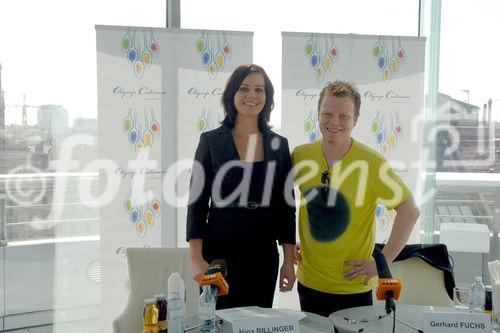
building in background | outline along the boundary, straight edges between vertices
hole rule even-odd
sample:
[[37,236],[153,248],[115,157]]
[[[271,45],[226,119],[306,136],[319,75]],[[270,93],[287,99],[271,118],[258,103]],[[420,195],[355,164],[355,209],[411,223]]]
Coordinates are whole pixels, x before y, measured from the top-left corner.
[[96,118],[77,118],[73,121],[72,134],[86,134],[94,136],[94,134],[97,138],[97,128],[98,124]]
[[[500,123],[492,120],[492,102],[490,98],[483,106],[481,117],[481,107],[457,100],[445,94],[439,94],[439,106],[437,116],[437,123],[438,129],[436,140],[436,180],[434,202],[435,215],[434,224],[435,242],[439,243],[439,232],[441,223],[456,223],[479,224],[487,225],[490,231],[490,253],[485,259],[476,253],[458,252],[451,252],[454,262],[454,271],[456,283],[461,286],[468,286],[477,272],[483,270],[487,261],[498,259],[500,252],[499,240],[500,232]],[[489,283],[489,274],[484,270],[485,284]]]
[[48,137],[57,136],[63,136],[67,133],[68,129],[68,114],[67,110],[62,107],[62,105],[42,105],[38,108],[37,115],[37,125],[41,130],[43,135]]
[[482,119],[480,119],[480,107],[454,99],[444,94],[439,94],[439,104],[437,118],[438,131],[436,140],[437,144],[436,155],[436,172],[494,173],[500,173],[500,123],[492,121],[492,103],[491,99],[483,105]]
[[72,155],[72,159],[78,161],[81,169],[98,158],[98,120],[95,118],[78,118],[73,121],[73,126],[70,130],[70,135],[84,135],[92,137],[92,143],[89,145],[82,145],[76,146],[73,150]]

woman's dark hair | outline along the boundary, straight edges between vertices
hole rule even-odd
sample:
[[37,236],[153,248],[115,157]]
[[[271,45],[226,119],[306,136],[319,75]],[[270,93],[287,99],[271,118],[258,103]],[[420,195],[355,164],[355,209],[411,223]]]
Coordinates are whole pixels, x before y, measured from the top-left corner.
[[267,131],[272,127],[268,124],[270,119],[270,114],[274,106],[274,88],[269,78],[263,68],[254,64],[248,65],[241,65],[234,70],[227,82],[222,97],[221,102],[225,112],[225,117],[221,123],[222,124],[232,129],[235,125],[237,111],[234,102],[234,97],[244,79],[249,75],[253,73],[259,73],[263,75],[265,83],[265,90],[266,100],[263,108],[258,117],[258,126],[260,131],[263,132]]

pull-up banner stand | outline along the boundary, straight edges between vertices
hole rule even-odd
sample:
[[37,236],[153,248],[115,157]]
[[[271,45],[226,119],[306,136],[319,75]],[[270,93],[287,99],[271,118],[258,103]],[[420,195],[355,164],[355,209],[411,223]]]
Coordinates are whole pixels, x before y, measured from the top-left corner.
[[111,321],[117,317],[126,305],[129,286],[126,256],[126,247],[168,247],[185,246],[185,228],[186,200],[180,199],[187,190],[189,178],[189,169],[183,169],[177,177],[178,160],[184,158],[192,160],[200,133],[216,126],[222,115],[220,97],[230,73],[240,64],[252,62],[252,51],[253,33],[242,32],[147,28],[143,27],[119,27],[97,26],[98,115],[99,119],[99,160],[94,167],[100,171],[100,200],[103,332],[111,331]]
[[[360,115],[352,134],[353,138],[376,150],[390,161],[395,171],[410,188],[417,202],[421,202],[422,179],[421,175],[423,151],[422,122],[424,112],[424,68],[425,38],[393,36],[378,36],[307,33],[295,33],[283,32],[282,37],[282,132],[289,140],[291,149],[298,145],[318,140],[321,136],[318,124],[318,100],[320,91],[329,81],[340,80],[357,83],[361,96],[361,106]],[[376,242],[385,242],[389,237],[395,212],[386,210],[384,206],[378,206],[376,216]],[[419,225],[414,228],[410,242],[419,242]]]

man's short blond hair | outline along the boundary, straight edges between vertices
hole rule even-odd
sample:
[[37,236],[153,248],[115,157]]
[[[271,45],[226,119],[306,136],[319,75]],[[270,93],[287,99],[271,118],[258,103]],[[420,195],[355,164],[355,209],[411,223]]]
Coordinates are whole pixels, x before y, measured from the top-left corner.
[[355,118],[357,119],[360,113],[361,99],[359,91],[357,87],[354,83],[340,80],[336,80],[336,81],[328,83],[322,90],[319,96],[318,105],[318,114],[325,96],[345,97],[349,97],[353,100],[355,109]]

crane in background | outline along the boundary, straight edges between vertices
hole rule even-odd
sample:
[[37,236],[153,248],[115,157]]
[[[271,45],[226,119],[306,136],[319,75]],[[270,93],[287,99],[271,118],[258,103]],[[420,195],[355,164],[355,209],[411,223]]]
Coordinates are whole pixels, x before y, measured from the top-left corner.
[[26,128],[27,124],[27,108],[37,108],[40,106],[36,105],[30,105],[26,104],[26,96],[27,95],[23,94],[23,104],[19,105],[6,105],[6,107],[17,108],[21,108],[22,110],[21,121],[21,125],[24,127],[22,128]]

